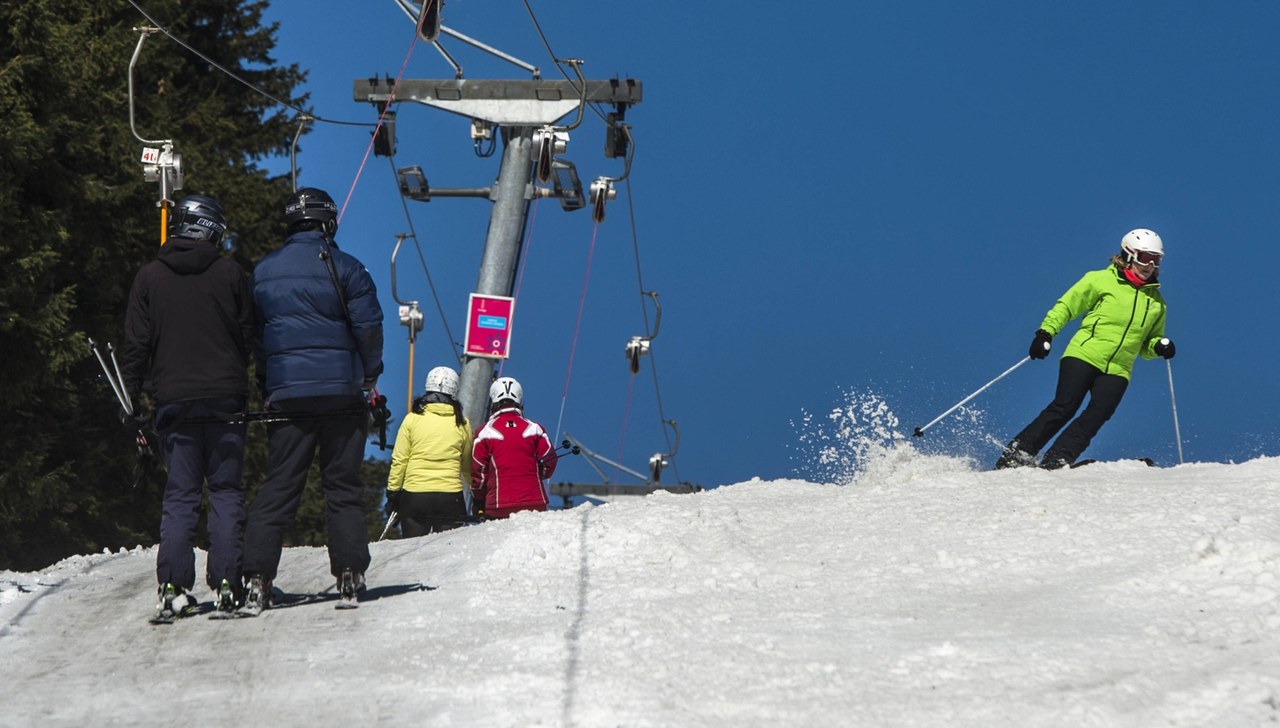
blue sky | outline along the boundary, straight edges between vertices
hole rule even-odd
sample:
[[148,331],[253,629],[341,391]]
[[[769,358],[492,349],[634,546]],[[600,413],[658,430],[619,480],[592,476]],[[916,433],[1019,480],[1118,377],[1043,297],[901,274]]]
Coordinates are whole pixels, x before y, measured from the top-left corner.
[[[1164,238],[1167,256],[1161,278],[1170,308],[1168,334],[1179,346],[1172,371],[1186,460],[1227,461],[1280,452],[1273,422],[1278,405],[1266,278],[1278,260],[1277,77],[1273,39],[1280,8],[1268,3],[819,2],[763,5],[561,0],[531,3],[557,55],[583,58],[588,78],[631,76],[644,82],[644,102],[627,113],[637,145],[631,175],[597,231],[587,209],[567,214],[551,199],[536,206],[505,373],[523,381],[530,416],[637,470],[669,444],[657,410],[678,422],[681,447],[667,476],[707,486],[808,473],[797,422],[868,397],[883,398],[908,434],[1020,359],[1047,308],[1086,271],[1103,267],[1127,230],[1149,226]],[[402,414],[408,376],[408,343],[391,297],[390,258],[396,235],[409,229],[387,158],[364,158],[368,129],[318,123],[299,149],[300,184],[323,187],[341,201],[360,173],[337,239],[374,272],[388,317],[384,391]],[[308,68],[311,105],[324,118],[373,122],[375,110],[352,100],[353,79],[400,72],[414,29],[392,0],[308,6],[277,3],[269,18],[280,23],[275,60]],[[484,200],[444,199],[407,205],[454,340],[461,341],[468,293],[474,289],[490,208]],[[1020,369],[972,403],[982,411],[974,427],[943,421],[929,431],[924,445],[987,460],[1052,397],[1060,341],[1052,358]],[[499,159],[475,156],[463,118],[405,102],[399,106],[397,165],[420,164],[436,187],[479,187],[493,182]],[[1176,462],[1168,368],[1156,361],[1139,363],[1126,399],[1086,455]],[[521,1],[446,0],[444,24],[557,75]],[[430,367],[454,358],[414,249],[398,258],[399,296],[422,301],[427,323],[415,352],[415,390]],[[568,154],[584,179],[622,173],[621,162],[603,158],[603,124],[592,114],[571,138]],[[622,352],[628,338],[647,333],[640,282],[660,296],[664,317],[650,357],[633,381]],[[528,78],[527,73],[446,39],[468,78]],[[451,78],[452,70],[431,47],[419,43],[409,58],[404,78]],[[554,480],[598,481],[582,461],[568,460]],[[587,281],[580,331],[573,341],[585,276]],[[633,246],[628,191],[639,245]]]

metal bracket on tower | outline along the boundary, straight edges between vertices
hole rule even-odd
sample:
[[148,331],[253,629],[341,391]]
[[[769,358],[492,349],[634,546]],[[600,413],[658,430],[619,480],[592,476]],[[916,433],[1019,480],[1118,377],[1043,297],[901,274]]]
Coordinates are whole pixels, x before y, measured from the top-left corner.
[[560,200],[563,210],[572,211],[583,208],[586,203],[581,181],[574,164],[566,160],[556,159],[553,164],[553,171],[554,179],[553,192]]
[[533,131],[532,148],[533,161],[537,172],[537,179],[540,184],[547,184],[551,180],[553,164],[557,155],[562,155],[566,152],[569,139],[569,133],[549,125]]
[[590,187],[590,198],[593,209],[593,218],[596,223],[603,222],[605,215],[605,205],[607,201],[616,198],[616,191],[613,186],[613,179],[605,177],[601,177],[593,181]]
[[648,482],[647,476],[594,452],[566,432],[565,439],[580,451],[586,461],[597,473],[605,484],[609,483],[609,479],[594,460],[598,460],[633,476],[643,481]]

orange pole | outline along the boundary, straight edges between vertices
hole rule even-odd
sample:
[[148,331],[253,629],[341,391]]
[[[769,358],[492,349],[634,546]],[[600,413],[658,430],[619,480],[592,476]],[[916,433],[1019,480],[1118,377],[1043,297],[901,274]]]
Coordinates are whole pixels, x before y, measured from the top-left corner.
[[160,245],[163,246],[167,241],[168,213],[168,202],[163,200],[160,203],[161,212],[160,219]]
[[412,337],[409,342],[409,356],[408,379],[406,414],[412,411],[414,377],[413,373],[414,367],[414,342]]

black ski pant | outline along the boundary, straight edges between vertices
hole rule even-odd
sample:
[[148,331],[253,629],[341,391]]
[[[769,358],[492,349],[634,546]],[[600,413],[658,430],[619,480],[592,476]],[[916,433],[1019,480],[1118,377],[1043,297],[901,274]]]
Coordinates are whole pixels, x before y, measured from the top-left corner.
[[398,518],[400,522],[402,536],[406,538],[422,536],[429,533],[440,532],[459,527],[467,516],[465,500],[462,492],[411,492],[405,491],[400,494]]
[[[225,578],[238,590],[240,583],[241,551],[245,514],[242,470],[246,428],[245,423],[233,424],[216,422],[217,417],[244,411],[244,398],[219,397],[157,405],[154,423],[160,432],[167,477],[165,486],[156,572],[158,583],[171,583],[186,590],[193,590],[196,575],[194,550],[204,487],[207,479],[209,498],[207,525],[209,544],[205,577],[209,587],[216,590]],[[198,424],[184,424],[183,420],[199,418],[206,421]]]
[[309,468],[317,453],[325,501],[328,530],[327,544],[332,574],[337,577],[347,568],[362,574],[368,569],[370,557],[365,519],[364,486],[360,476],[368,425],[367,409],[359,398],[343,397],[309,397],[271,403],[270,412],[288,417],[288,421],[268,423],[268,464],[265,480],[250,506],[245,536],[244,575],[256,574],[269,581],[276,579],[285,533],[293,524],[303,493]]
[[[1096,434],[1115,412],[1127,388],[1129,380],[1117,375],[1105,374],[1091,364],[1073,357],[1063,357],[1060,362],[1059,378],[1054,399],[1032,422],[1012,440],[1009,446],[1035,456],[1070,420],[1071,422],[1041,459],[1046,463],[1061,461],[1071,464],[1082,454]],[[1087,395],[1090,401],[1081,415],[1071,421]]]

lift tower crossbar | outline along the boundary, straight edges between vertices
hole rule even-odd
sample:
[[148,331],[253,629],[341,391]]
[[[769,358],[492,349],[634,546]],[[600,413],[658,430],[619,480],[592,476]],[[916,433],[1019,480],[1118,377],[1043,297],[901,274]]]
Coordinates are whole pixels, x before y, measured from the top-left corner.
[[[354,80],[354,101],[378,104],[397,102],[415,102],[473,119],[480,119],[494,125],[539,127],[552,124],[576,109],[583,100],[582,89],[576,81],[562,80],[473,80],[463,79],[431,80],[403,79],[399,81],[394,98],[391,93],[394,80],[385,78],[367,78]],[[635,105],[642,101],[642,83],[635,79],[586,80],[586,103]]]

